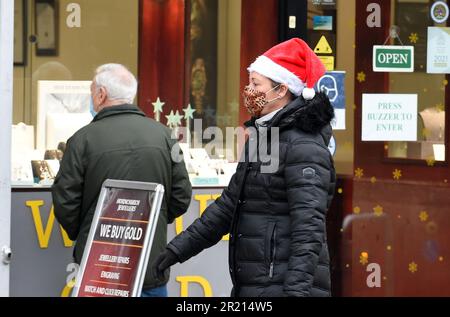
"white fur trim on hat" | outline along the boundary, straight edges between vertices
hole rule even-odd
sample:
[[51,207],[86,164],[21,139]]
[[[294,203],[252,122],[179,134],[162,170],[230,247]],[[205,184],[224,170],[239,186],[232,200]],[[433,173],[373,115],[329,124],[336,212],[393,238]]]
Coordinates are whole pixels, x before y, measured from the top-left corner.
[[269,78],[278,83],[282,83],[287,85],[289,89],[294,95],[299,96],[302,92],[305,87],[305,85],[302,80],[294,74],[285,68],[276,63],[266,56],[262,55],[263,56],[258,57],[255,62],[250,65],[247,70],[250,72],[256,72],[264,76]]

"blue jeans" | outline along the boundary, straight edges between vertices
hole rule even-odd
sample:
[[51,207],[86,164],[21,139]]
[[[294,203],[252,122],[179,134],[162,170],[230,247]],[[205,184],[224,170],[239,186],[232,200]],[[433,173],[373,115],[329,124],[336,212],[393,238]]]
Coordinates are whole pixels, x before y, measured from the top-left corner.
[[159,287],[153,288],[143,289],[141,293],[141,297],[167,297],[168,295],[167,289],[167,285],[164,285]]

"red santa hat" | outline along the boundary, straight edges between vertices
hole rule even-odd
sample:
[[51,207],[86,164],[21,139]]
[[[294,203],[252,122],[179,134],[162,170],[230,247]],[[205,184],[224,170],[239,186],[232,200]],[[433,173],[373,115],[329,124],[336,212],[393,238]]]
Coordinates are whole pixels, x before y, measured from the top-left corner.
[[315,92],[313,88],[318,80],[325,74],[326,70],[322,62],[304,41],[298,38],[294,38],[277,45],[271,48],[261,56],[258,57],[254,63],[252,63],[248,69],[249,72],[256,72],[271,79],[276,82],[286,84],[291,92],[296,96],[302,95],[306,100],[310,100],[314,98]]

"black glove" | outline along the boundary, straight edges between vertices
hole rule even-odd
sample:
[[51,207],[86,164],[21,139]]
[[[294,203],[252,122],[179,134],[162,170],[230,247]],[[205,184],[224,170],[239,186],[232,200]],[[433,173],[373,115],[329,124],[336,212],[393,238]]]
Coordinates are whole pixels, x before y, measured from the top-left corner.
[[176,254],[172,251],[166,248],[157,258],[153,266],[152,270],[154,278],[161,280],[164,280],[164,273],[166,269],[175,264],[179,262],[179,260]]

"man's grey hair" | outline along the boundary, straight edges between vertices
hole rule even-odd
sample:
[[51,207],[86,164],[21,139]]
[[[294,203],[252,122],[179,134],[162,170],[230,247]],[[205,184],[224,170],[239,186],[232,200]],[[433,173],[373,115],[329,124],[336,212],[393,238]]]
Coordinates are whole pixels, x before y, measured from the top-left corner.
[[97,88],[103,87],[106,89],[108,100],[121,101],[130,104],[132,104],[136,96],[138,83],[134,75],[124,66],[120,64],[114,64],[104,64],[96,69],[96,74],[94,78],[94,81]]

